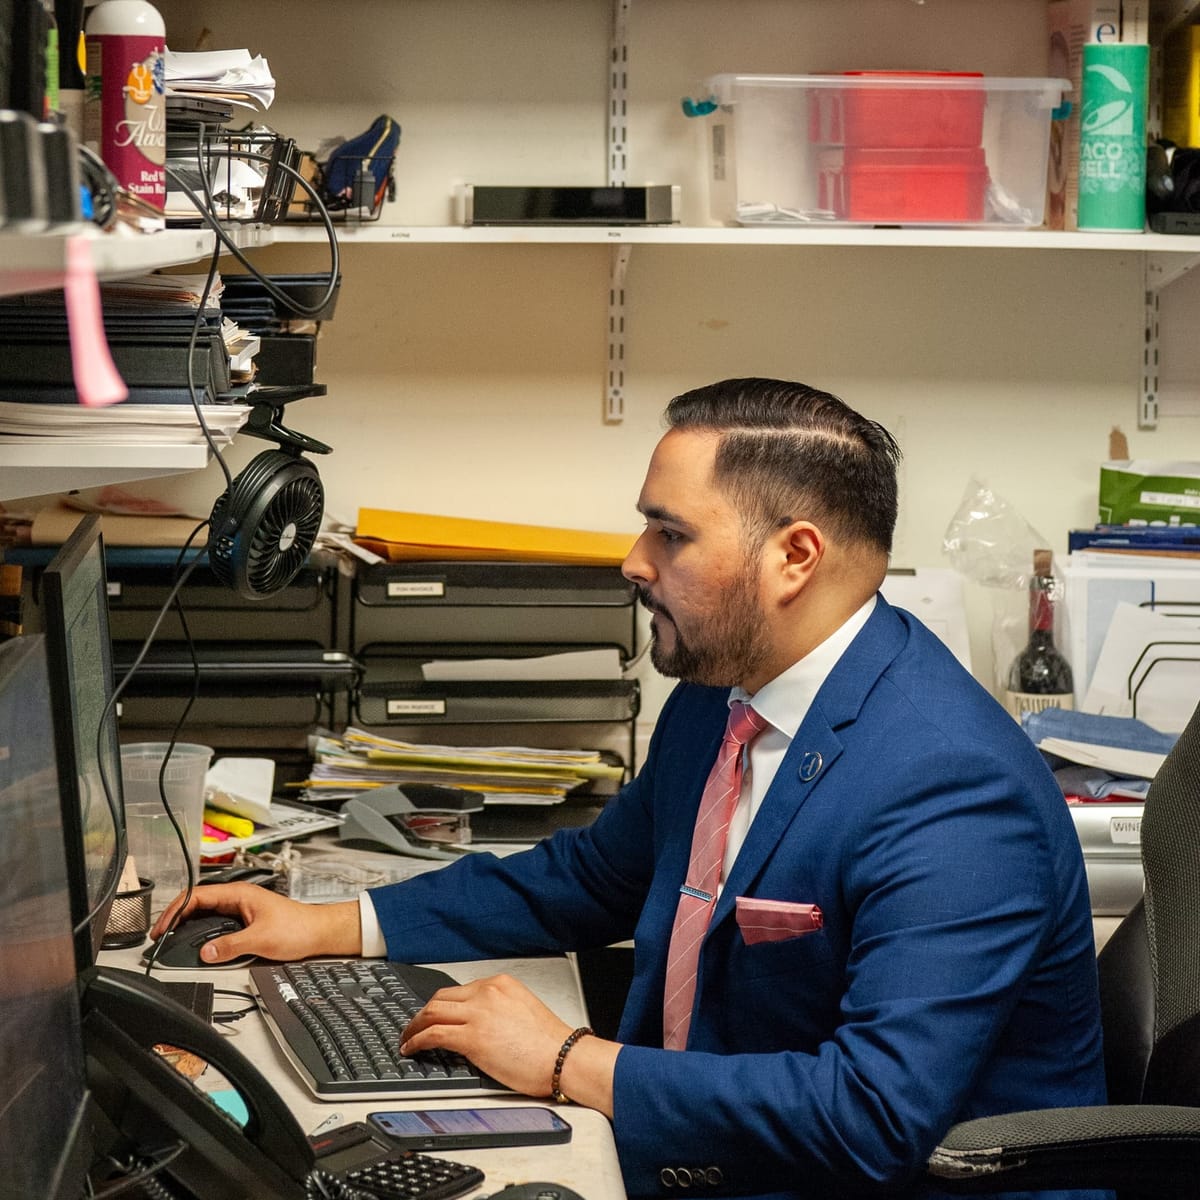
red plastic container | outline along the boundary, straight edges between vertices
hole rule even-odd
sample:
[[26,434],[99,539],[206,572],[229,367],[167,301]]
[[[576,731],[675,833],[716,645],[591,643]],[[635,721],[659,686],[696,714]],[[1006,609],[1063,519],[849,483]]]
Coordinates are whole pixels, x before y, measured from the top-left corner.
[[960,85],[944,88],[928,85],[921,81],[943,79],[983,79],[982,74],[973,72],[898,72],[852,71],[844,74],[866,78],[895,78],[906,82],[906,86],[894,88],[880,86],[848,87],[842,96],[842,142],[849,147],[939,149],[977,147],[982,143],[986,89]]
[[847,149],[841,159],[840,171],[822,175],[823,191],[830,207],[844,219],[881,224],[902,223],[982,223],[989,175],[981,146],[967,149],[914,150],[906,149]]

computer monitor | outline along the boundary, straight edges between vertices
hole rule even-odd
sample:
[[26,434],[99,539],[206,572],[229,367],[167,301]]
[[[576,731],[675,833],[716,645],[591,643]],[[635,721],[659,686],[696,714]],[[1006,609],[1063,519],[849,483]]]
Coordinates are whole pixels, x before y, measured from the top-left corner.
[[43,637],[31,635],[0,644],[0,893],[0,1195],[75,1200],[84,1195],[92,1148],[79,1009],[71,907],[63,834],[63,821]]
[[101,943],[126,851],[125,827],[116,712],[110,704],[114,680],[109,629],[104,549],[99,516],[92,514],[83,519],[41,574],[42,626],[45,637],[67,850],[78,968],[82,969],[93,964]]

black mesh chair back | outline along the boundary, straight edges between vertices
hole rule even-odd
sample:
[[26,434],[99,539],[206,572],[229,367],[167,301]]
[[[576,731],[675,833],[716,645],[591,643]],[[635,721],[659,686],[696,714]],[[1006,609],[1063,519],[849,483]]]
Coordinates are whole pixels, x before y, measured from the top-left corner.
[[1144,897],[1114,932],[1098,958],[1109,1105],[1005,1114],[963,1122],[949,1131],[928,1162],[929,1172],[937,1190],[963,1194],[1088,1187],[1117,1189],[1118,1200],[1195,1200],[1200,1194],[1200,710],[1199,706],[1152,781],[1143,811],[1141,847],[1145,879]]

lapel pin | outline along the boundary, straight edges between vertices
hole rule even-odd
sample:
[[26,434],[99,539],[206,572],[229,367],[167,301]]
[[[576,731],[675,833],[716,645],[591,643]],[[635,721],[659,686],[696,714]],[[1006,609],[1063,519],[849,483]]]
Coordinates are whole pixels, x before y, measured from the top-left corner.
[[820,752],[808,751],[802,757],[798,773],[800,780],[806,783],[814,779],[822,768],[823,760]]

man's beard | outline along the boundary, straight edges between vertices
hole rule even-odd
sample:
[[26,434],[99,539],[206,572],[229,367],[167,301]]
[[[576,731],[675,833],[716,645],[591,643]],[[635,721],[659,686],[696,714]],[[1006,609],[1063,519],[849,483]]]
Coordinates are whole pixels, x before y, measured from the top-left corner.
[[686,682],[710,686],[728,687],[736,685],[757,671],[769,654],[757,597],[756,582],[748,567],[722,595],[720,606],[705,616],[697,619],[685,638],[665,607],[656,603],[646,588],[638,587],[639,599],[648,610],[672,621],[675,635],[674,646],[668,650],[654,632],[650,651],[651,661],[660,674]]

